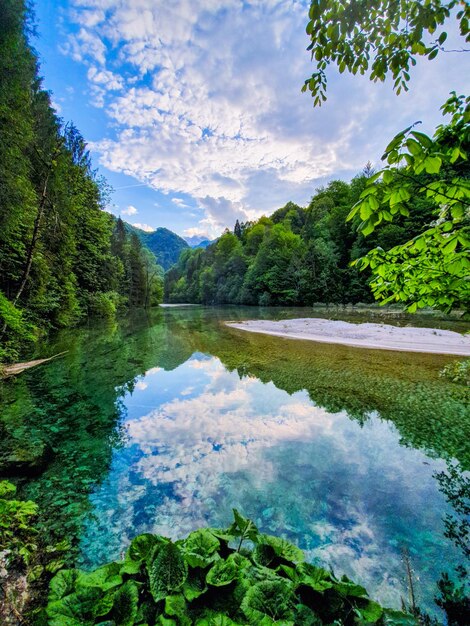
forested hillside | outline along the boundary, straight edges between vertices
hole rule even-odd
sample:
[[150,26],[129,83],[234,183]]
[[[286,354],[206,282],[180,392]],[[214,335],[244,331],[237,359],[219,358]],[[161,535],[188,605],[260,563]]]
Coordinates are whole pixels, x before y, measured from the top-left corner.
[[423,231],[432,218],[432,210],[428,201],[412,200],[408,203],[409,216],[395,217],[393,224],[385,222],[371,235],[365,238],[357,229],[360,218],[347,223],[346,218],[359,198],[372,172],[369,166],[363,172],[349,183],[334,181],[316,192],[308,206],[303,208],[291,203],[273,213],[270,218],[263,217],[256,222],[236,224],[233,232],[226,231],[220,239],[205,249],[186,250],[181,256],[176,266],[168,271],[165,278],[165,299],[170,302],[229,303],[268,305],[310,305],[314,303],[348,303],[367,302],[373,299],[368,283],[368,272],[360,272],[349,264],[377,246],[387,250],[413,237]]
[[161,291],[161,279],[155,259],[145,251],[136,235],[130,235],[104,211],[107,187],[93,169],[84,139],[73,124],[64,124],[51,106],[50,94],[43,89],[38,69],[38,61],[29,41],[31,37],[31,19],[25,0],[2,0],[0,8],[0,183],[0,361],[15,357],[17,346],[35,338],[44,330],[73,325],[88,315],[112,316],[119,307],[147,304],[159,298]]
[[142,243],[153,253],[159,265],[165,270],[169,269],[178,259],[181,251],[189,247],[188,243],[182,238],[171,230],[161,227],[152,232],[147,232],[126,223],[126,228],[137,235]]

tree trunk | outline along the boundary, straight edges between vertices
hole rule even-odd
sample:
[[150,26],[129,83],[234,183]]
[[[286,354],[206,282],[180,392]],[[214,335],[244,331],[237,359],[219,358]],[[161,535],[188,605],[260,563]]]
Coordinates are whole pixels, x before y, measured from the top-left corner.
[[13,302],[15,306],[22,294],[28,280],[32,264],[33,255],[39,234],[40,226],[43,214],[45,209],[47,198],[47,187],[50,174],[50,170],[46,176],[39,206],[37,214],[35,219],[32,237],[28,249],[26,263],[21,282]]

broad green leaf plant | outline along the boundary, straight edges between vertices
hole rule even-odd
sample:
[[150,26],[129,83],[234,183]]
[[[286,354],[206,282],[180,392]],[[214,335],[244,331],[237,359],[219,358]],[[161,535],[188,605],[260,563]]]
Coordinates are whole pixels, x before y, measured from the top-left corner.
[[418,623],[411,615],[383,608],[369,598],[365,589],[344,577],[338,579],[330,572],[305,562],[303,552],[286,540],[261,534],[253,523],[234,510],[234,523],[227,529],[206,528],[194,531],[186,539],[173,542],[166,538],[147,534],[136,537],[129,546],[124,561],[107,564],[91,573],[74,569],[61,571],[51,580],[47,608],[47,623],[51,626],[191,626],[273,626],[320,626],[324,624],[361,625],[369,624],[414,626]]

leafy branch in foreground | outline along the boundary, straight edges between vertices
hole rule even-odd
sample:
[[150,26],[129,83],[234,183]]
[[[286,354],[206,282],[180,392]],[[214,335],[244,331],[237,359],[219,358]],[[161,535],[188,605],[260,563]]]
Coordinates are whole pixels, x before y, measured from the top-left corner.
[[[309,48],[317,70],[305,82],[302,91],[311,91],[315,106],[320,106],[326,99],[327,76],[326,71],[330,64],[336,64],[340,73],[347,71],[353,74],[369,75],[372,81],[384,81],[389,73],[394,81],[394,89],[398,95],[403,90],[407,91],[411,68],[416,65],[416,58],[422,56],[432,61],[443,49],[448,33],[441,28],[451,17],[455,17],[459,24],[460,34],[466,42],[470,41],[469,21],[470,17],[470,5],[462,0],[431,0],[424,2],[420,0],[353,0],[346,2],[335,0],[312,0],[309,12],[309,21],[306,29],[311,41]],[[460,5],[461,9],[453,12]]]
[[424,232],[407,242],[386,251],[379,247],[372,250],[365,256],[355,261],[363,269],[370,267],[373,276],[371,287],[375,297],[384,304],[400,301],[406,304],[410,313],[427,306],[447,310],[454,308],[470,309],[470,185],[468,161],[470,146],[470,97],[458,96],[454,92],[442,108],[444,114],[451,114],[450,122],[437,128],[433,138],[410,127],[398,134],[388,145],[382,158],[389,164],[369,179],[360,199],[349,214],[348,219],[361,218],[357,228],[366,237],[383,221],[391,222],[397,215],[409,215],[408,202],[417,195],[425,196],[430,205],[434,207],[435,219]]
[[[304,562],[303,552],[283,539],[261,534],[253,523],[234,510],[235,522],[226,530],[210,528],[193,531],[186,539],[173,542],[164,537],[147,534],[136,537],[128,548],[124,561],[111,563],[89,573],[74,569],[60,571],[51,581],[47,609],[47,623],[51,626],[127,626],[153,624],[164,626],[230,626],[245,625],[320,626],[324,624],[340,624],[345,625],[376,624],[391,626],[414,626],[418,621],[411,615],[383,608],[368,597],[365,589],[344,577],[338,579],[331,572]],[[243,547],[243,541],[250,541],[250,548]]]

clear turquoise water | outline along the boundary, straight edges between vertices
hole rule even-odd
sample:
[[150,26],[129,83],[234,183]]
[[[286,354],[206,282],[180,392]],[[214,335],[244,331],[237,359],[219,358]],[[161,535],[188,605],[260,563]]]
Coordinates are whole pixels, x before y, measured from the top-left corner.
[[[374,597],[388,605],[399,607],[401,597],[408,598],[403,552],[409,552],[420,605],[432,611],[435,586],[441,572],[463,562],[460,552],[445,535],[444,516],[455,514],[435,476],[453,462],[469,469],[470,418],[468,389],[439,379],[438,370],[451,359],[446,357],[363,350],[253,335],[224,327],[223,320],[254,317],[256,309],[195,309],[163,310],[149,316],[139,316],[110,327],[96,327],[59,335],[48,350],[69,349],[65,359],[31,371],[2,390],[5,411],[1,419],[11,448],[47,442],[52,448],[51,458],[36,476],[18,477],[24,494],[37,499],[44,511],[42,522],[49,532],[66,533],[76,544],[75,560],[87,568],[119,557],[133,536],[146,531],[179,538],[200,525],[222,526],[230,522],[232,506],[238,508],[265,532],[281,535],[300,546],[312,561],[318,561],[363,583]],[[296,311],[261,311],[261,316],[295,316]]]

